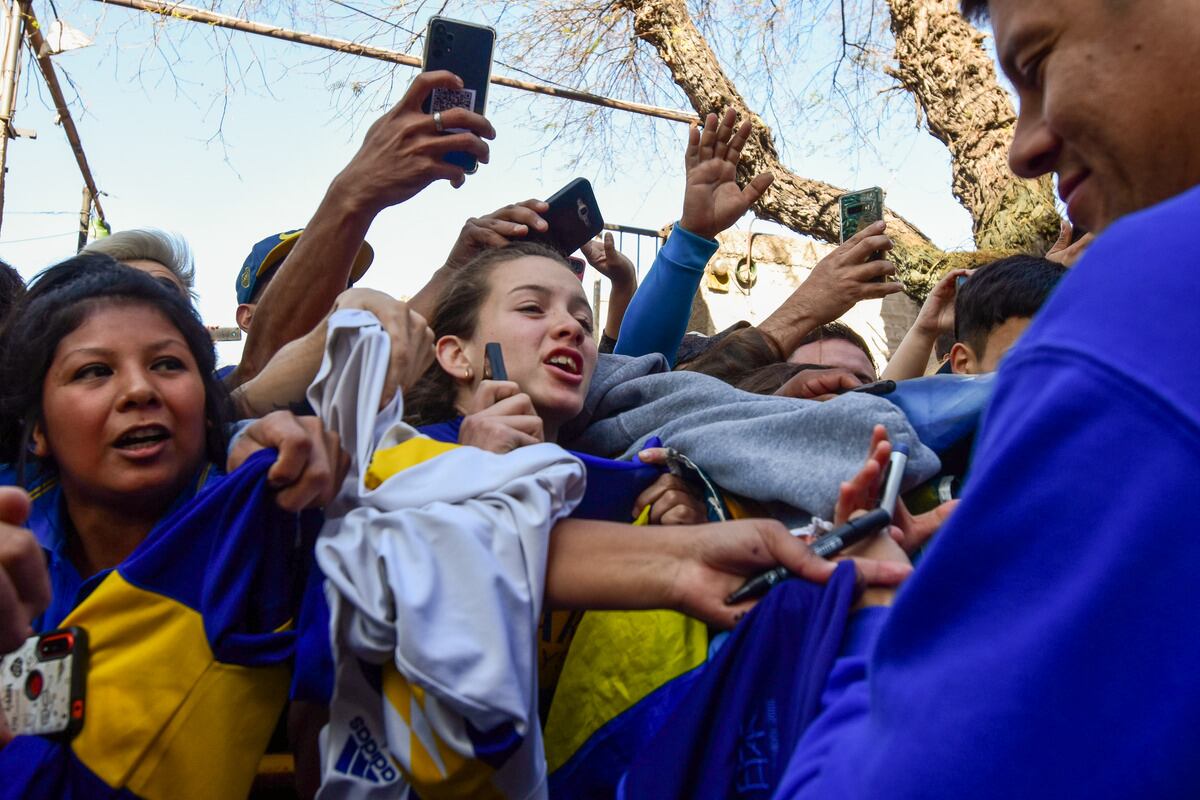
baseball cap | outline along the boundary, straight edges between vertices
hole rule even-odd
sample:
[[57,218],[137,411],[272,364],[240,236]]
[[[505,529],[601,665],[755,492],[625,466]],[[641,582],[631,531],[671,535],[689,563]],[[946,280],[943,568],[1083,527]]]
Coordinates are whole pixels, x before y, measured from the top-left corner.
[[[239,304],[250,303],[260,282],[264,282],[269,279],[274,270],[294,247],[304,229],[295,229],[270,236],[256,243],[245,260],[236,280],[236,296]],[[364,275],[373,261],[374,253],[370,245],[364,241],[355,258],[348,285],[352,285]]]

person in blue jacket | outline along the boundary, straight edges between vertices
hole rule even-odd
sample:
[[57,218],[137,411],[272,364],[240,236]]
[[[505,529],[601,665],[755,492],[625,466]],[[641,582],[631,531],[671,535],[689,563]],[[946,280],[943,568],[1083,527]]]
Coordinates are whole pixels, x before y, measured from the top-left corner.
[[1191,518],[1200,494],[1200,379],[1194,348],[1200,332],[1200,263],[1193,239],[1200,207],[1200,87],[1163,77],[1192,74],[1200,24],[1191,1],[963,0],[965,14],[990,18],[999,62],[1016,89],[1021,107],[1009,162],[1016,174],[1031,179],[1053,172],[1073,223],[1099,235],[1000,366],[996,393],[978,440],[972,476],[960,506],[890,610],[886,596],[860,614],[827,688],[823,711],[793,754],[776,797],[1194,798],[1200,788],[1200,762],[1195,752],[1200,714],[1200,642],[1192,633],[1196,612],[1195,573],[1200,547]]
[[735,112],[728,108],[721,117],[713,113],[707,115],[702,129],[692,125],[685,154],[685,190],[682,214],[626,310],[614,352],[621,355],[642,355],[655,352],[663,354],[672,365],[686,330],[694,297],[708,261],[717,250],[716,236],[737,222],[770,186],[774,176],[768,172],[758,175],[740,190],[736,181],[737,165],[742,151],[752,131],[752,123],[745,119],[738,126]]

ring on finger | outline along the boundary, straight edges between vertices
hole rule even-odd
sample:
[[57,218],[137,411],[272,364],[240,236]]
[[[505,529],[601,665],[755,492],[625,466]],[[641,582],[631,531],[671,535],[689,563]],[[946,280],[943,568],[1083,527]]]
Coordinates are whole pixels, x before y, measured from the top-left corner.
[[445,129],[443,124],[441,112],[436,110],[432,115],[435,128],[438,133],[443,133]]

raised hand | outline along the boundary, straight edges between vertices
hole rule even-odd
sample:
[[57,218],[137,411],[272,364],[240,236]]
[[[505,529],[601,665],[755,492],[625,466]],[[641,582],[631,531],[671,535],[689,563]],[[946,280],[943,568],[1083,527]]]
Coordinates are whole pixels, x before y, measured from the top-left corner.
[[953,333],[955,328],[955,319],[954,314],[958,279],[973,274],[973,269],[958,269],[950,272],[941,278],[927,297],[914,324],[914,328],[932,338],[948,333]]
[[360,200],[352,205],[375,212],[409,199],[437,180],[447,180],[456,188],[465,183],[466,173],[462,168],[442,160],[447,153],[460,151],[470,153],[483,164],[489,160],[489,149],[484,139],[494,139],[495,131],[486,118],[467,109],[454,108],[441,113],[445,129],[461,129],[461,132],[441,134],[436,129],[432,116],[421,111],[423,103],[436,88],[457,90],[463,87],[461,79],[446,70],[419,74],[402,99],[370,127],[358,152],[335,180],[335,185],[348,196]]
[[736,179],[736,169],[743,148],[752,130],[751,121],[745,120],[735,130],[736,116],[733,109],[727,109],[718,125],[717,114],[708,114],[702,132],[694,124],[689,131],[689,140],[685,155],[686,184],[680,225],[692,233],[710,239],[731,226],[747,212],[772,183],[774,175],[767,173],[758,174],[745,188],[739,188]]
[[589,264],[612,282],[614,287],[636,287],[636,270],[633,262],[616,248],[613,235],[606,232],[602,241],[598,238],[584,244],[580,249]]

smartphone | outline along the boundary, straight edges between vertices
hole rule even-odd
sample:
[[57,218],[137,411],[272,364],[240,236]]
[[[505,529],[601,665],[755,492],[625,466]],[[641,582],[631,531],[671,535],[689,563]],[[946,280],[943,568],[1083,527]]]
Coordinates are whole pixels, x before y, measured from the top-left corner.
[[568,257],[603,231],[604,223],[590,181],[577,177],[546,201],[549,206],[549,210],[541,215],[548,224],[548,230],[543,232],[531,231],[526,240],[543,244]]
[[82,628],[70,627],[32,636],[16,651],[0,658],[0,705],[13,735],[41,735],[62,734],[72,737],[81,729],[84,721],[87,650],[87,636]]
[[487,363],[488,372],[487,379],[497,381],[507,381],[508,377],[503,358],[501,346],[499,343],[492,342],[485,345],[485,356]]
[[[883,219],[884,203],[884,194],[882,189],[878,187],[843,194],[839,198],[840,224],[840,236],[843,243],[854,236],[857,232]],[[882,251],[876,251],[870,256],[869,261],[880,260],[883,256]],[[875,282],[884,282],[884,277],[875,278]]]
[[[492,27],[435,16],[429,20],[426,32],[422,71],[448,70],[460,78],[464,85],[462,90],[434,89],[421,108],[424,112],[430,114],[458,107],[469,109],[480,115],[485,114],[488,89],[490,81],[496,32]],[[444,157],[444,161],[463,168],[467,174],[474,174],[478,167],[477,158],[465,152],[451,152]],[[456,132],[455,128],[446,132]]]

